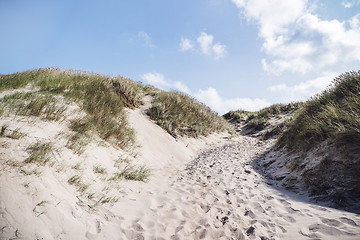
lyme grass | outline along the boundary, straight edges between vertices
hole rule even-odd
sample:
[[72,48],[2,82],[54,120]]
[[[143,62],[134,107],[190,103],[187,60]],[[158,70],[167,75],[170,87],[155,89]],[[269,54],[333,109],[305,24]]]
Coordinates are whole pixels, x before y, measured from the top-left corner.
[[70,149],[77,154],[80,155],[85,151],[85,147],[90,143],[90,137],[86,134],[79,133],[75,132],[76,133],[70,133],[66,144],[65,146],[69,149]]
[[69,177],[68,183],[71,185],[73,185],[77,187],[78,191],[82,193],[86,191],[86,189],[90,186],[88,185],[83,183],[81,179],[81,176],[79,175],[75,175],[70,178]]
[[155,94],[155,98],[152,106],[147,112],[151,119],[155,121],[160,126],[170,133],[173,137],[182,136],[189,136],[191,137],[206,136],[214,132],[230,131],[230,127],[228,123],[205,105],[199,102],[193,98],[185,94],[177,92],[159,92]]
[[230,111],[222,116],[231,123],[236,124],[241,123],[241,122],[246,120],[246,119],[251,113],[247,111],[241,110],[238,110],[234,111]]
[[0,135],[1,136],[7,136],[5,134],[8,128],[8,126],[9,125],[5,124],[1,126]]
[[[334,79],[332,85],[326,90],[305,103],[303,107],[295,114],[295,118],[288,126],[287,130],[282,134],[277,143],[278,147],[284,147],[291,156],[302,156],[292,163],[292,168],[298,170],[305,169],[300,175],[310,193],[316,196],[320,196],[325,199],[329,199],[339,206],[345,206],[352,202],[358,202],[360,197],[359,175],[360,165],[360,71],[345,73]],[[316,158],[316,164],[311,164]]]
[[37,117],[41,116],[49,120],[58,120],[62,117],[64,112],[66,111],[66,107],[63,105],[58,103],[59,100],[52,96],[48,94],[32,93],[33,92],[26,93],[18,92],[11,95],[6,96],[0,99],[0,103],[3,107],[8,109],[9,112],[13,112],[18,115],[29,116],[37,116]]
[[76,102],[87,114],[88,125],[91,125],[101,138],[118,146],[124,149],[134,144],[134,132],[128,125],[125,112],[124,107],[134,108],[142,104],[142,96],[144,87],[140,84],[119,76],[117,77],[111,77],[89,72],[74,70],[69,70],[63,71],[56,68],[43,68],[41,69],[6,75],[0,75],[0,90],[11,89],[23,87],[30,85],[34,88],[40,89],[40,93],[19,93],[2,99],[1,103],[10,105],[12,109],[16,109],[16,113],[22,115],[43,116],[47,119],[54,120],[58,120],[66,109],[57,106],[55,95],[61,95],[72,101]]
[[53,149],[53,144],[50,142],[46,142],[44,143],[40,142],[36,142],[28,147],[27,149],[30,153],[29,157],[25,160],[25,163],[35,163],[39,165],[45,165],[50,159],[49,154]]
[[304,103],[298,102],[293,102],[295,103],[285,104],[274,104],[261,110],[257,112],[247,114],[248,116],[245,122],[246,122],[246,129],[250,130],[253,133],[255,133],[263,130],[270,125],[269,119],[274,118],[278,118],[282,115],[287,115],[295,113],[301,106]]
[[20,128],[17,128],[15,129],[5,136],[12,139],[19,139],[25,135],[25,134],[20,131]]
[[295,119],[290,125],[288,129],[281,137],[278,142],[279,146],[284,146],[291,151],[307,151],[317,146],[323,141],[328,140],[335,144],[335,146],[351,147],[352,152],[356,150],[360,151],[360,71],[358,72],[351,72],[343,74],[333,80],[332,86],[319,95],[308,101],[296,115]]
[[136,168],[132,166],[127,166],[122,170],[120,171],[115,173],[110,179],[111,180],[122,180],[120,179],[139,181],[147,181],[147,180],[149,176],[149,170],[144,166],[138,167]]
[[106,169],[105,168],[100,166],[101,165],[97,165],[93,166],[93,172],[99,174],[105,174],[106,173]]

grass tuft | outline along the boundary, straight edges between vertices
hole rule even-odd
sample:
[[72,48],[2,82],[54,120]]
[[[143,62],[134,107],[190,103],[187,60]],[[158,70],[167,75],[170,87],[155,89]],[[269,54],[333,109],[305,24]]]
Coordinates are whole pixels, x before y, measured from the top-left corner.
[[86,191],[86,190],[89,186],[85,184],[81,181],[81,176],[77,175],[75,175],[71,177],[68,181],[69,184],[72,185],[76,186],[78,190],[78,191],[82,192],[82,193]]
[[93,168],[93,172],[99,174],[105,174],[106,173],[106,169],[105,168],[98,165],[95,165]]
[[0,132],[0,136],[5,136],[5,132],[7,131],[8,127],[8,125],[4,124],[1,128]]
[[30,155],[25,161],[25,163],[35,163],[39,165],[44,165],[50,160],[49,153],[53,150],[53,146],[51,142],[42,143],[40,142],[36,142],[28,147],[27,150],[30,151]]
[[127,180],[142,181],[147,181],[149,177],[150,173],[149,168],[148,170],[145,166],[141,166],[136,168],[128,165],[119,172],[117,172],[109,179],[114,181],[123,179]]

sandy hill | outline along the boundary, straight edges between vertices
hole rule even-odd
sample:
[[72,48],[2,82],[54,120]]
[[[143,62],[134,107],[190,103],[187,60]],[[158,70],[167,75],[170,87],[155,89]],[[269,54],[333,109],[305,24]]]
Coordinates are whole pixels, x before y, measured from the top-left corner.
[[[160,91],[150,86],[145,86],[122,77],[110,77],[81,71],[66,71],[50,68],[0,76],[0,162],[0,239],[263,239],[357,239],[360,234],[360,215],[319,205],[310,201],[306,194],[296,195],[267,180],[262,174],[263,166],[254,164],[258,158],[267,163],[276,157],[277,152],[271,152],[277,145],[275,136],[289,127],[282,124],[283,120],[273,122],[269,125],[280,125],[279,129],[269,134],[266,142],[257,137],[236,135],[227,122],[201,103],[181,93]],[[284,172],[284,168],[280,166],[273,174]]]

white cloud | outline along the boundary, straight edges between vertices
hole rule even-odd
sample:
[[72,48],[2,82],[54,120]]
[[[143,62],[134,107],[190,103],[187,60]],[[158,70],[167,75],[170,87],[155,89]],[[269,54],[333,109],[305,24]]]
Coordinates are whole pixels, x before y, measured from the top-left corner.
[[342,0],[341,5],[346,8],[349,8],[353,7],[354,3],[349,1],[343,1]]
[[142,40],[146,45],[147,46],[150,48],[155,48],[156,46],[156,45],[152,43],[152,40],[150,36],[145,32],[139,32],[138,34],[138,38]]
[[263,99],[238,98],[227,99],[223,99],[218,93],[216,89],[212,88],[209,88],[205,90],[200,90],[196,93],[194,95],[195,98],[204,103],[212,109],[220,114],[223,114],[231,110],[236,110],[241,109],[251,111],[255,111],[268,106],[272,104]]
[[289,86],[285,84],[274,85],[269,87],[268,90],[275,93],[281,93],[282,96],[288,100],[293,101],[302,101],[306,100],[315,95],[322,92],[324,90],[330,85],[332,81],[338,74],[334,72],[324,72],[322,75],[314,79],[309,80],[292,86]]
[[180,47],[181,51],[186,51],[191,50],[195,47],[194,46],[192,43],[190,39],[186,38],[181,38]]
[[191,94],[191,92],[189,88],[183,83],[178,81],[179,82],[175,82],[173,85],[173,87],[179,91],[187,94]]
[[224,57],[226,53],[226,45],[222,45],[222,44],[217,43],[212,46],[212,47],[215,57],[215,59],[218,59]]
[[238,98],[224,99],[218,94],[217,90],[213,88],[209,88],[205,90],[200,89],[196,93],[192,93],[188,87],[183,83],[179,81],[173,83],[166,80],[163,74],[155,72],[145,73],[146,74],[141,75],[141,78],[148,83],[154,85],[154,86],[164,90],[168,90],[173,89],[187,94],[192,95],[201,102],[202,102],[208,106],[214,111],[218,112],[219,114],[223,114],[231,110],[237,110],[239,109],[251,111],[256,111],[268,106],[272,104],[263,99]]
[[202,53],[205,54],[209,54],[212,44],[213,40],[213,36],[204,32],[201,32],[199,37],[197,38],[197,42],[199,43],[201,50]]
[[188,94],[191,94],[191,92],[189,88],[183,83],[179,81],[173,83],[166,80],[163,74],[156,72],[151,72],[141,75],[140,77],[149,84],[153,85],[154,86],[163,90],[167,90],[172,89]]
[[358,0],[353,0],[351,1],[349,0],[345,0],[341,2],[341,5],[345,8],[351,8],[355,6],[355,5],[359,5],[360,3],[360,1]]
[[[259,27],[259,36],[263,41],[262,50],[266,53],[267,57],[262,60],[263,69],[276,74],[280,74],[285,71],[294,72],[304,74],[313,71],[318,72],[324,71],[340,63],[345,65],[360,62],[360,13],[350,19],[342,22],[338,20],[322,20],[318,15],[314,14],[313,1],[301,0],[232,0],[234,4],[238,7],[243,15],[250,21],[254,21]],[[346,3],[359,4],[358,0],[356,1],[343,1],[343,5]]]
[[149,72],[151,73],[146,73],[142,75],[141,74],[141,78],[147,82],[148,83],[157,87],[162,87],[171,85],[165,80],[163,74],[155,72]]
[[[199,36],[197,37],[196,41],[198,44],[198,49],[200,53],[213,57],[215,59],[219,59],[225,56],[227,52],[226,50],[227,46],[223,44],[217,43],[213,44],[214,36],[205,32],[201,32]],[[195,47],[192,43],[190,39],[186,38],[182,38],[180,43],[180,47],[181,51],[185,51],[194,49]]]

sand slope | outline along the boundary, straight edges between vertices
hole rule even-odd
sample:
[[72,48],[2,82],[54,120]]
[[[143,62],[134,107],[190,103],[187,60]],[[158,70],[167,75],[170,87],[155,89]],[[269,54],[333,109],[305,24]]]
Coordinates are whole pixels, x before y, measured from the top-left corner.
[[[63,135],[59,133],[68,131],[65,123],[47,122],[37,119],[25,119],[16,117],[2,118],[0,124],[7,123],[11,130],[19,126],[26,135],[20,139],[0,138],[0,239],[262,239],[360,239],[360,215],[307,203],[306,200],[267,184],[264,178],[253,169],[251,162],[272,146],[272,141],[260,142],[254,138],[242,136],[230,139],[225,135],[215,135],[200,139],[174,139],[162,129],[149,120],[144,111],[148,105],[143,108],[129,111],[129,120],[136,131],[139,145],[138,156],[134,161],[138,164],[145,164],[152,169],[152,175],[148,183],[106,180],[118,169],[114,166],[117,158],[127,153],[110,146],[95,137],[82,155],[75,154],[66,148]],[[36,139],[45,139],[52,140],[58,150],[54,151],[53,164],[44,166],[22,165],[28,154],[25,148]],[[79,188],[68,183],[68,179],[75,174],[81,175],[83,183],[89,185],[85,192],[80,192]],[[94,165],[100,165],[107,169],[105,175],[93,173]],[[102,196],[117,200],[99,205]],[[96,193],[94,199],[88,199],[89,193]]]

